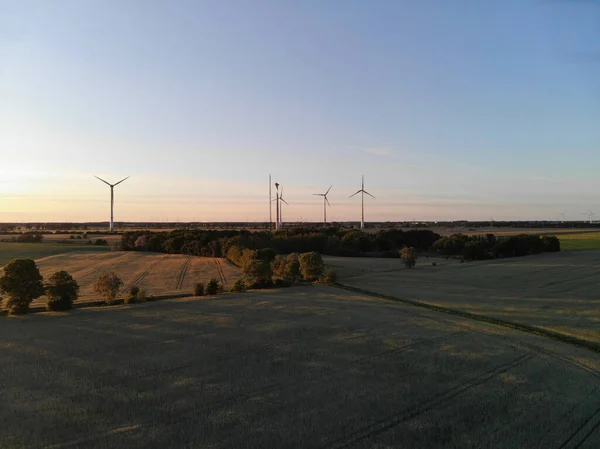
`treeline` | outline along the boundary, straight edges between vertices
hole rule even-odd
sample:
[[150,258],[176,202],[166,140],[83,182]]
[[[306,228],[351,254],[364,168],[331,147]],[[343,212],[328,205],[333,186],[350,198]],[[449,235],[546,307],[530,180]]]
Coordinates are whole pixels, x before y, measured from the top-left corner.
[[541,236],[524,234],[511,236],[504,236],[498,237],[492,234],[469,236],[461,234],[453,234],[455,235],[440,238],[433,244],[433,248],[438,254],[449,256],[460,256],[466,260],[483,260],[497,258],[517,257],[548,252],[560,252],[560,242],[558,238],[554,236]]
[[430,230],[383,230],[373,233],[367,233],[356,230],[348,230],[332,227],[319,230],[300,228],[286,230],[275,233],[264,231],[251,232],[244,230],[178,230],[167,232],[133,231],[122,235],[121,249],[128,251],[150,251],[175,254],[183,254],[213,257],[226,257],[229,249],[233,246],[251,250],[270,248],[277,254],[316,252],[326,255],[360,257],[399,257],[399,251],[406,247],[413,247],[420,251],[424,251],[431,247],[441,236]]

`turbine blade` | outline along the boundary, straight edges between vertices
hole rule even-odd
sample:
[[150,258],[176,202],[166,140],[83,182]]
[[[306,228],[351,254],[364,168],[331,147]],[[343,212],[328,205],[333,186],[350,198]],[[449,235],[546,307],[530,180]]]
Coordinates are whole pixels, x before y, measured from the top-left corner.
[[331,185],[324,195],[327,195],[331,189],[332,187],[332,185]]
[[331,207],[331,206],[326,196],[325,199],[325,200],[328,206]]
[[106,181],[101,178],[98,178],[100,177],[94,175],[94,177],[95,177],[103,182],[108,185],[112,187],[112,185]]
[[313,194],[311,195],[320,196],[325,196],[322,194]]
[[358,190],[358,191],[349,197],[350,198],[356,195],[362,191],[363,190]]
[[113,185],[115,186],[123,182],[129,178],[131,176],[126,176],[128,177],[124,178],[118,182]]
[[366,191],[363,190],[364,193],[372,197],[372,198],[376,198],[375,197]]
[[281,199],[279,200],[285,203],[286,205],[290,205],[282,198],[278,198]]

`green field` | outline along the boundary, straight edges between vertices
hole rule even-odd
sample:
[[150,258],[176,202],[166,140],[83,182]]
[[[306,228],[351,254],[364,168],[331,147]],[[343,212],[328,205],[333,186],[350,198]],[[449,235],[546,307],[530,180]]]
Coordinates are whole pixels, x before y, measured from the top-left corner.
[[561,245],[561,250],[585,250],[600,249],[600,232],[594,232],[592,233],[582,233],[564,234],[558,235]]
[[0,267],[8,262],[16,258],[25,258],[36,259],[63,253],[72,252],[79,252],[83,251],[87,252],[110,251],[110,246],[99,246],[84,244],[65,244],[43,243],[22,243],[0,242]]

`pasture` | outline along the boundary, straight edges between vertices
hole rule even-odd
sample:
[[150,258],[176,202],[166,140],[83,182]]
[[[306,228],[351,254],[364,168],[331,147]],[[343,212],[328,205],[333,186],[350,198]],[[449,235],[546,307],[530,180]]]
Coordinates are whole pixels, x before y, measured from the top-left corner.
[[389,297],[416,301],[502,320],[533,326],[600,344],[600,254],[599,250],[552,253],[516,258],[460,263],[450,260],[445,264],[431,265],[432,259],[418,259],[416,268],[408,270],[396,262],[398,269],[390,266],[395,262],[388,262],[384,259],[371,262],[370,269],[356,270],[356,259],[325,258],[325,262],[339,268],[342,284]]
[[0,327],[0,377],[3,382],[0,447],[173,448],[185,447],[240,448],[286,447],[347,448],[593,448],[600,446],[599,420],[597,395],[600,365],[598,354],[525,333],[325,287],[318,286],[233,295],[212,299],[184,299],[105,308],[86,308],[67,313],[46,313],[6,318]]
[[[78,302],[95,301],[101,299],[93,290],[93,284],[102,274],[115,271],[124,282],[123,294],[133,285],[144,288],[148,294],[160,295],[192,293],[195,282],[206,282],[212,278],[216,278],[226,286],[231,286],[241,275],[240,270],[224,259],[142,252],[103,252],[99,253],[63,253],[35,260],[45,279],[58,270],[66,270],[75,278],[81,288]],[[44,298],[34,301],[33,306],[43,304]]]

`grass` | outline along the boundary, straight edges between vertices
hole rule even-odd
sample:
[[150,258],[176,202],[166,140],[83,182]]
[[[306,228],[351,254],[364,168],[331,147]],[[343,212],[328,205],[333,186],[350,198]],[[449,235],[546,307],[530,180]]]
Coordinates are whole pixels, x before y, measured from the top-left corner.
[[600,249],[600,232],[596,232],[592,233],[582,233],[562,234],[558,235],[561,245],[561,249],[566,250],[587,250]]
[[[502,327],[502,335],[490,335],[485,324],[474,322],[469,330],[462,325],[465,319],[379,300],[324,287],[309,287],[268,294],[251,293],[214,300],[184,299],[119,308],[89,308],[66,314],[43,313],[23,318],[6,318],[0,327],[0,370],[3,374],[0,447],[117,447],[140,448],[185,447],[243,448],[278,447],[377,447],[381,448],[552,447],[559,441],[587,439],[588,447],[598,447],[599,434],[588,431],[595,423],[597,378],[572,363],[584,351],[525,334],[527,345],[515,345],[521,333]],[[538,357],[538,344],[548,349]],[[563,417],[576,404],[576,413]]]
[[38,243],[22,243],[0,242],[0,267],[12,260],[18,258],[22,258],[37,259],[64,253],[77,252],[102,252],[109,251],[109,247],[105,246],[99,246],[84,244],[76,244]]

